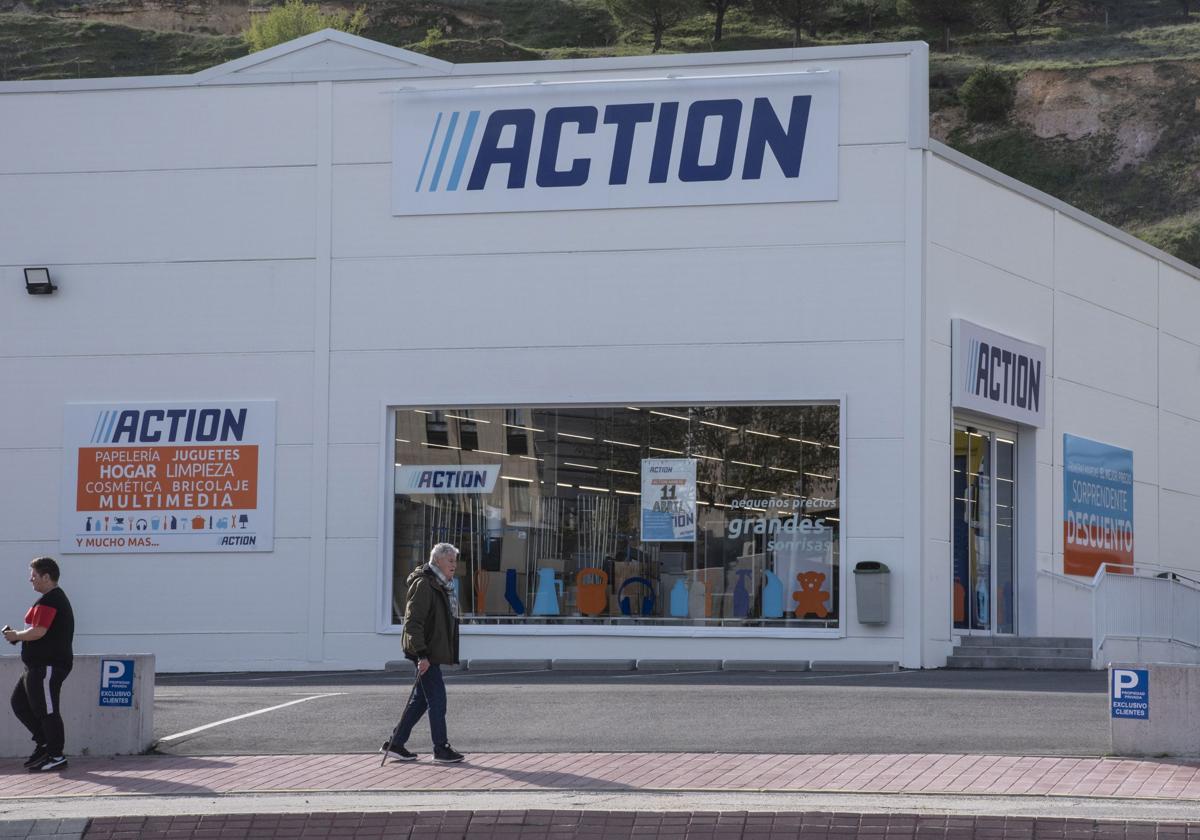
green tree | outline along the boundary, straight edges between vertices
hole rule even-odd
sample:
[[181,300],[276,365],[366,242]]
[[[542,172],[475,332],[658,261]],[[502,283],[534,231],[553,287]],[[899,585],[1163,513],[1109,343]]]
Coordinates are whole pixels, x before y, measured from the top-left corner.
[[242,32],[242,38],[253,53],[327,28],[331,28],[352,34],[359,34],[366,25],[366,12],[361,7],[352,14],[345,12],[323,13],[317,4],[306,3],[301,0],[286,0],[284,5],[273,8],[265,14],[255,17],[248,28]]
[[1078,7],[1080,7],[1085,11],[1094,10],[1102,14],[1105,28],[1109,27],[1111,17],[1119,15],[1124,9],[1126,5],[1126,0],[1078,0]]
[[873,31],[876,18],[882,14],[895,10],[896,0],[842,0],[841,5],[842,11],[849,17],[862,21],[865,31]]
[[921,25],[939,27],[944,33],[944,50],[949,53],[952,28],[956,26],[973,23],[977,16],[977,0],[901,0],[901,11],[905,16]]
[[982,9],[991,21],[998,26],[1011,34],[1014,41],[1019,39],[1020,30],[1026,28],[1032,24],[1038,13],[1038,0],[982,0]]
[[1005,121],[1015,104],[1017,83],[1016,77],[1011,73],[990,65],[984,65],[970,75],[959,90],[959,97],[968,118],[976,122],[988,122],[997,123]]
[[729,9],[743,4],[746,0],[704,0],[706,6],[713,11],[715,17],[713,38],[712,40],[714,44],[718,43],[722,40],[724,18]]
[[825,20],[833,5],[833,0],[753,0],[757,11],[782,22],[793,30],[793,47],[800,43],[803,32],[807,32],[810,38],[815,38],[819,27]]
[[605,4],[614,18],[623,26],[638,28],[649,28],[653,38],[652,52],[656,52],[662,47],[662,38],[665,31],[683,20],[696,14],[700,8],[696,0],[604,0]]

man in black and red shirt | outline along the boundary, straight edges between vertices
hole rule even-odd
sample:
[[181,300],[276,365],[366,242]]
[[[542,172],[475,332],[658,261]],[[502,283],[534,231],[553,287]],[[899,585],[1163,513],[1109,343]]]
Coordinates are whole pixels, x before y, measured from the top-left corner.
[[50,557],[40,557],[31,562],[30,583],[41,596],[25,617],[26,627],[18,632],[5,624],[3,635],[8,642],[22,644],[21,655],[25,670],[12,695],[11,705],[18,719],[30,732],[37,747],[24,765],[33,773],[65,769],[68,763],[64,755],[64,728],[59,706],[61,687],[73,664],[74,617],[69,600],[58,584],[60,573],[57,563]]

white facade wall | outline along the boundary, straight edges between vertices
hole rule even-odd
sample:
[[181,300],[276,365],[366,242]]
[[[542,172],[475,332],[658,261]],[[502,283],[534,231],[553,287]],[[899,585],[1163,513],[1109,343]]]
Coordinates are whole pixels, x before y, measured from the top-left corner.
[[[851,589],[842,623],[849,639],[755,638],[743,631],[698,631],[694,639],[595,634],[571,637],[534,631],[466,637],[465,656],[794,658],[901,660],[906,617],[901,603],[921,578],[904,564],[905,400],[905,303],[916,232],[906,218],[912,195],[909,89],[924,90],[924,65],[908,49],[811,53],[782,51],[746,56],[570,63],[468,68],[391,64],[408,86],[431,88],[534,81],[548,72],[630,79],[667,68],[696,75],[836,68],[840,74],[840,197],[838,202],[396,218],[390,212],[391,117],[397,79],[366,80],[348,39],[335,38],[280,57],[236,62],[195,77],[204,84],[148,80],[72,91],[6,85],[0,97],[6,124],[39,125],[44,144],[9,133],[1,141],[5,281],[18,290],[23,266],[50,265],[61,290],[49,299],[21,296],[0,315],[0,381],[15,398],[0,407],[3,473],[23,477],[0,490],[0,570],[17,580],[33,554],[55,553],[64,402],[271,398],[278,400],[275,551],[224,555],[64,556],[64,586],[77,603],[80,651],[154,651],[161,669],[372,667],[399,656],[399,639],[385,623],[384,569],[391,561],[385,529],[388,406],[750,402],[844,399],[845,570],[859,559],[885,560],[895,569],[893,623],[877,630],[855,622]],[[0,589],[5,614],[23,612],[27,594],[16,586]],[[793,362],[806,374],[779,376]]]
[[[275,668],[373,668],[400,656],[398,634],[388,623],[390,407],[842,402],[843,611],[837,633],[700,628],[467,627],[466,658],[698,658],[896,661],[911,667],[943,665],[950,648],[951,318],[962,318],[1047,348],[1049,425],[1020,431],[1020,632],[1048,631],[1037,569],[1062,570],[1061,434],[1066,431],[1134,450],[1138,559],[1197,569],[1186,526],[1200,517],[1200,386],[1200,283],[1182,266],[928,142],[925,46],[907,45],[456,67],[337,33],[322,33],[188,78],[0,84],[0,120],[39,129],[0,135],[0,284],[10,297],[0,316],[0,475],[0,610],[13,624],[33,599],[19,584],[32,555],[57,552],[64,403],[276,399],[275,550],[261,553],[63,556],[64,586],[77,606],[80,652],[154,652],[160,671]],[[401,88],[450,89],[541,81],[773,73],[835,68],[840,76],[839,200],[826,202],[396,217],[391,214],[391,115]],[[891,566],[891,622],[879,628],[857,622],[852,568],[865,559]],[[20,293],[22,268],[48,264],[60,291],[46,299]]]
[[[771,73],[831,65],[841,73],[840,199],[836,202],[419,217],[390,216],[389,83],[338,84],[333,88],[332,265],[330,475],[355,465],[356,486],[341,489],[366,511],[378,509],[379,476],[361,468],[380,460],[381,405],[524,405],[770,402],[844,397],[846,402],[846,495],[847,558],[900,562],[905,527],[897,505],[903,482],[903,367],[907,158],[909,58],[898,56],[821,63],[777,61],[738,66],[738,73]],[[796,635],[697,630],[690,639],[603,628],[564,635],[533,628],[470,628],[464,642],[467,656],[483,658],[732,658],[901,659],[900,620],[881,630],[857,625],[850,605],[849,639],[796,639]],[[395,653],[395,639],[379,633],[378,567],[380,520],[359,514],[330,525],[329,559],[354,579],[343,601],[326,600],[329,646],[367,666]],[[812,372],[782,381],[779,373],[791,361]],[[728,67],[689,64],[687,74],[728,73]],[[539,76],[530,74],[487,80],[491,83],[529,82]],[[632,67],[603,78],[638,78],[646,69]],[[471,86],[473,79],[456,77],[447,87]],[[904,575],[896,575],[896,599],[903,596]]]
[[[1085,437],[1133,451],[1135,561],[1200,572],[1200,560],[1191,545],[1189,525],[1200,513],[1195,451],[1200,429],[1200,330],[1200,281],[1169,258],[1068,207],[994,173],[941,146],[927,156],[928,251],[926,277],[926,370],[928,418],[925,434],[929,470],[926,477],[927,554],[943,567],[932,577],[949,582],[950,540],[946,501],[951,496],[950,319],[963,318],[1046,348],[1048,375],[1046,428],[1021,428],[1018,443],[1022,466],[1035,471],[1035,481],[1025,481],[1018,491],[1018,544],[1026,547],[1022,566],[1019,629],[1027,634],[1091,636],[1090,615],[1065,628],[1055,615],[1050,584],[1036,569],[1063,574],[1063,434]],[[936,665],[936,650],[949,650],[949,622],[943,614],[930,620],[930,660]],[[949,612],[950,592],[944,585],[941,600]]]
[[20,290],[23,266],[50,265],[60,291],[46,300],[19,294],[0,310],[0,382],[7,397],[0,406],[0,428],[7,444],[0,452],[3,575],[0,608],[14,625],[34,599],[22,583],[31,556],[57,553],[56,516],[60,493],[65,402],[243,398],[255,394],[278,400],[275,551],[261,554],[63,556],[64,584],[79,614],[78,652],[157,652],[166,669],[299,667],[308,661],[307,589],[311,546],[311,490],[313,477],[316,192],[315,85],[48,92],[0,96],[6,125],[39,126],[44,135],[8,131],[0,142],[0,191],[10,199],[0,212],[4,285]]

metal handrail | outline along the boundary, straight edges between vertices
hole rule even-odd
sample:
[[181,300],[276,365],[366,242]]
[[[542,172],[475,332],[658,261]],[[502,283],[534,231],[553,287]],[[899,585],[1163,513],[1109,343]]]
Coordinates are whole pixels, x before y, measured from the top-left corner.
[[1076,576],[1069,576],[1048,570],[1044,569],[1038,569],[1037,574],[1072,585],[1078,588],[1091,590],[1095,588],[1095,580],[1087,581],[1082,580]]
[[[1110,639],[1154,639],[1194,649],[1200,648],[1200,582],[1186,573],[1196,574],[1193,570],[1146,563],[1130,566],[1112,563],[1101,564],[1093,579],[1093,664],[1099,663],[1101,650]],[[1114,632],[1109,612],[1111,596],[1119,594],[1112,587],[1134,588],[1132,599],[1129,592],[1119,592],[1126,602],[1119,608],[1134,616],[1130,633]],[[1150,592],[1151,603],[1146,603],[1146,592]],[[1181,597],[1187,601],[1177,605]]]
[[1153,575],[1159,578],[1166,578],[1169,573],[1172,579],[1178,581],[1186,581],[1200,589],[1200,579],[1188,577],[1187,574],[1196,574],[1195,570],[1150,563],[1135,563],[1131,566],[1119,563],[1107,562],[1101,564],[1092,580],[1094,585],[1098,580],[1102,573],[1106,573],[1109,567],[1121,571],[1115,572],[1124,575],[1132,574],[1136,576],[1144,576],[1137,573],[1141,570],[1157,570],[1158,574]]

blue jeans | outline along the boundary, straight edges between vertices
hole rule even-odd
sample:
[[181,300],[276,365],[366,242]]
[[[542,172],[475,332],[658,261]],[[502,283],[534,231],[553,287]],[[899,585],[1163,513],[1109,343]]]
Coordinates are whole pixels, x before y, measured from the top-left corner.
[[391,739],[392,746],[401,746],[406,744],[412,730],[427,710],[434,748],[448,745],[446,722],[447,701],[444,682],[439,665],[431,663],[425,674],[415,683],[401,718],[394,730]]

